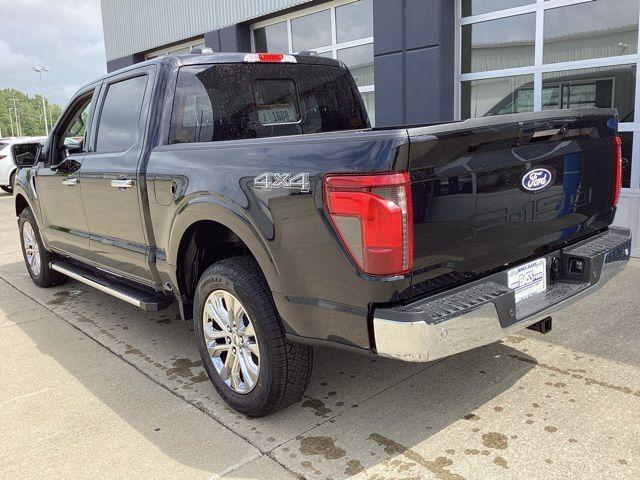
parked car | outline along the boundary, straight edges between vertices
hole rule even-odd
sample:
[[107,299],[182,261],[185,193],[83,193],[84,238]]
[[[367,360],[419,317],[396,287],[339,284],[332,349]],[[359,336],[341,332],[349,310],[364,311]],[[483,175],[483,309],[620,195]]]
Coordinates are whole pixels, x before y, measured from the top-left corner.
[[29,143],[39,141],[45,141],[47,137],[11,137],[0,139],[0,189],[8,193],[12,193],[16,169],[13,159],[11,150],[11,146],[17,143]]
[[[176,301],[183,318],[194,322],[195,337],[205,369],[218,392],[234,409],[251,416],[268,415],[299,400],[311,377],[313,345],[325,345],[407,361],[426,362],[494,342],[514,331],[529,327],[545,332],[551,328],[550,314],[597,289],[628,264],[631,241],[630,230],[612,227],[621,186],[621,153],[616,110],[592,108],[497,116],[444,124],[404,128],[371,128],[355,82],[343,63],[322,57],[273,54],[205,54],[159,58],[115,72],[81,88],[68,105],[46,144],[16,145],[13,150],[22,167],[16,177],[16,211],[27,270],[37,286],[52,287],[71,277],[148,311],[157,311]],[[71,145],[67,137],[83,138]]]

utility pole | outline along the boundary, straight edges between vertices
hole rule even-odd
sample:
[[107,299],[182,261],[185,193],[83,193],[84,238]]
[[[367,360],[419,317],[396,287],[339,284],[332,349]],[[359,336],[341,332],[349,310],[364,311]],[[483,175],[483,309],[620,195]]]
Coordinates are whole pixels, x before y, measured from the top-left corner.
[[13,121],[13,116],[12,109],[13,108],[9,107],[9,112],[10,116],[9,116],[11,128],[11,136],[13,137],[15,136],[14,132]]
[[45,127],[45,131],[47,137],[49,132],[48,122],[46,108],[44,93],[42,74],[44,72],[49,71],[50,68],[46,66],[33,66],[31,69],[39,74],[41,94],[42,106],[43,112],[43,116]]
[[13,102],[14,107],[13,107],[15,115],[16,129],[16,136],[20,137],[22,132],[21,131],[20,121],[17,107],[17,103],[18,99],[11,99],[9,100]]

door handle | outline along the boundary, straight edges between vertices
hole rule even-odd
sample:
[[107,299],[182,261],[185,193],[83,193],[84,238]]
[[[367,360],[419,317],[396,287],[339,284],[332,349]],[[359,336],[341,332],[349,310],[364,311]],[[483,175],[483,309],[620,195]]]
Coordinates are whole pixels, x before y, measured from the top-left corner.
[[116,188],[132,188],[133,186],[133,180],[129,180],[124,179],[120,180],[111,180],[111,187]]
[[73,177],[66,177],[62,182],[63,185],[72,186],[76,185],[78,183],[78,179]]

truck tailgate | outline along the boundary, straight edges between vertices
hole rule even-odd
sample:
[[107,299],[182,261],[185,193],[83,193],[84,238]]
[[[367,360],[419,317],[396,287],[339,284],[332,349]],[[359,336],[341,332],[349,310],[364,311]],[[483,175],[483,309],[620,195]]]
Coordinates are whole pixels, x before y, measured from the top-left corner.
[[411,144],[409,164],[412,191],[414,232],[414,259],[412,297],[418,296],[472,280],[480,275],[536,257],[605,229],[612,223],[616,207],[612,205],[616,180],[615,144],[617,117],[616,110],[584,109],[484,118],[437,126],[408,129]]

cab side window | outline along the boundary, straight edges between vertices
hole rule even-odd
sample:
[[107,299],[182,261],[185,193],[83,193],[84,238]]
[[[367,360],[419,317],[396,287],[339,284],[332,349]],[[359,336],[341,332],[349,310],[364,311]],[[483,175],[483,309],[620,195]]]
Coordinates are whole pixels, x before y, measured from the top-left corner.
[[53,143],[54,147],[50,161],[50,165],[57,165],[69,155],[83,153],[87,152],[87,141],[88,125],[92,109],[94,96],[95,91],[91,91],[82,95],[72,107],[69,113],[62,122],[61,127],[56,132]]
[[147,81],[147,75],[142,75],[109,85],[99,119],[97,135],[96,151],[100,153],[122,152],[133,146],[139,135],[139,123]]
[[89,116],[91,110],[93,94],[89,94],[83,99],[76,112],[71,118],[69,122],[64,129],[62,137],[64,146],[74,151],[81,152],[85,151],[87,129]]

